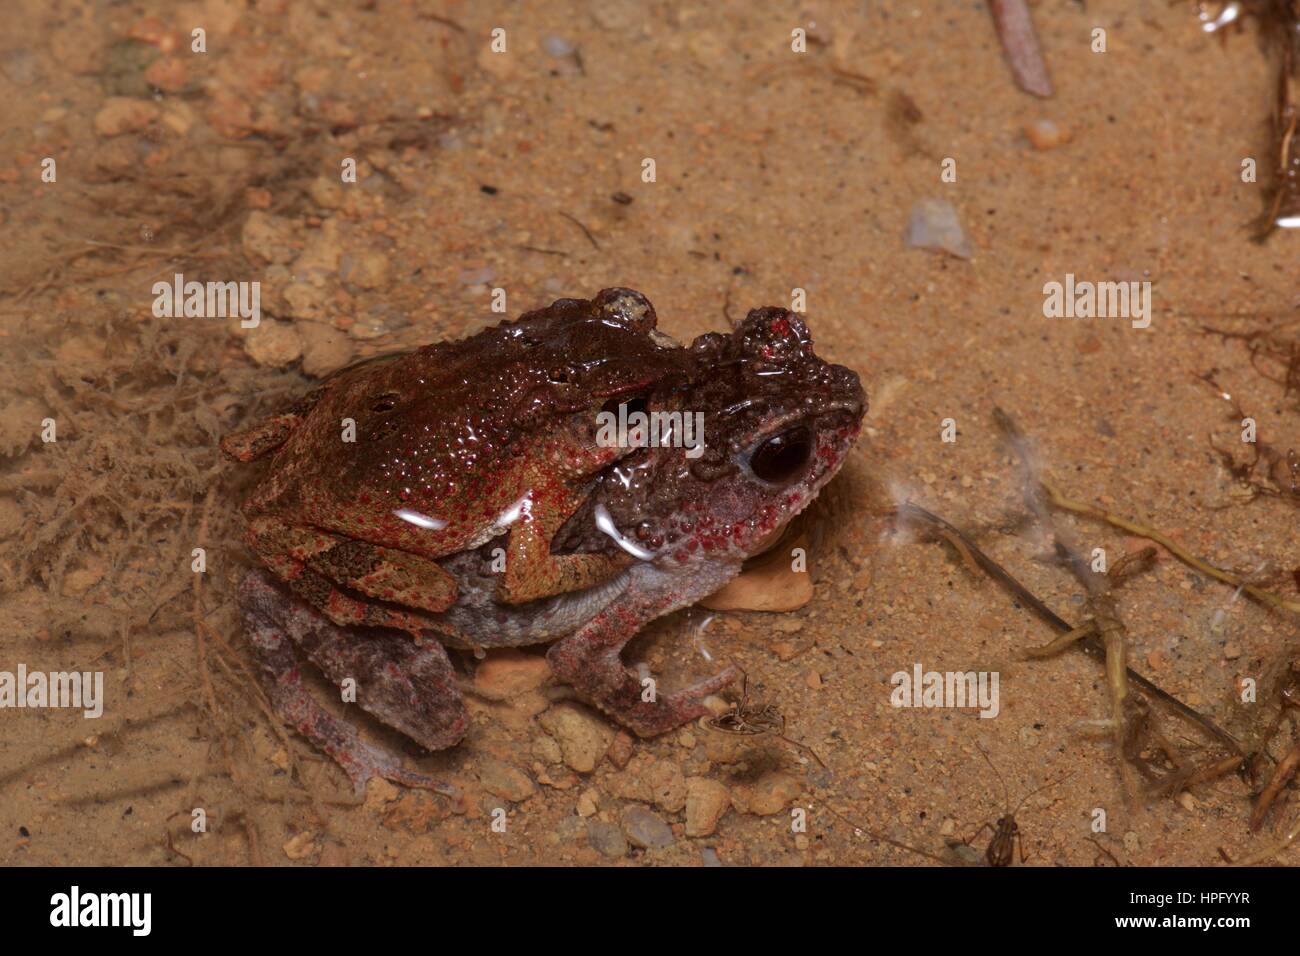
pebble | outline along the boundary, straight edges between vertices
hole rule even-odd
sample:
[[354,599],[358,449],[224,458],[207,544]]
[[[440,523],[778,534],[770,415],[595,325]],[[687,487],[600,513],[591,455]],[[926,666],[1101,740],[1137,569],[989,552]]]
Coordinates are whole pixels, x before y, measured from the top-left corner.
[[476,267],[462,269],[458,274],[458,281],[463,285],[469,286],[486,285],[495,277],[495,270],[490,264]]
[[534,740],[530,749],[532,754],[539,760],[546,764],[558,764],[564,759],[559,745],[551,736],[540,735]]
[[534,783],[519,769],[504,761],[491,757],[483,757],[479,767],[479,781],[488,793],[516,803],[526,800],[535,793]]
[[809,573],[792,571],[789,561],[778,559],[761,565],[737,576],[721,589],[700,602],[701,606],[713,610],[739,610],[781,612],[793,611],[806,605],[813,598],[813,587]]
[[266,367],[279,368],[286,366],[300,357],[303,351],[303,341],[295,326],[287,323],[263,319],[257,327],[247,330],[244,345],[245,352],[259,365]]
[[629,848],[627,840],[618,825],[597,820],[589,820],[586,825],[588,842],[594,848],[603,855],[610,858],[620,858],[626,855]]
[[610,31],[629,31],[644,24],[646,19],[644,11],[636,0],[602,0],[602,3],[591,5],[590,14],[593,20],[600,28]]
[[15,50],[0,56],[0,72],[12,83],[18,86],[29,86],[35,81],[39,73],[37,57],[32,52],[25,50]]
[[667,760],[659,760],[649,767],[645,774],[653,801],[660,809],[670,813],[676,813],[684,808],[687,800],[687,784],[682,770],[675,762]]
[[292,860],[301,860],[314,854],[317,849],[315,834],[311,831],[305,831],[298,834],[283,844],[282,849],[286,856]]
[[1072,140],[1073,134],[1067,127],[1061,126],[1049,119],[1039,119],[1028,123],[1023,128],[1026,136],[1035,149],[1045,151],[1067,144]]
[[608,758],[613,765],[621,770],[627,766],[632,756],[634,748],[634,741],[631,735],[625,730],[620,730],[616,736],[607,753]]
[[593,789],[588,789],[579,796],[576,807],[577,814],[583,818],[587,818],[595,815],[599,807],[599,793]]
[[65,596],[73,597],[83,595],[102,579],[105,573],[105,567],[92,565],[86,567],[78,568],[67,572],[61,583],[61,593]]
[[330,317],[329,291],[308,281],[294,280],[284,289],[283,296],[284,303],[288,310],[288,314],[296,318],[307,320],[325,321]]
[[187,81],[187,75],[184,62],[177,57],[164,57],[151,64],[144,72],[144,79],[152,86],[169,93],[180,93],[184,88]]
[[354,347],[348,336],[331,326],[316,322],[301,322],[297,327],[303,341],[303,357],[302,368],[305,374],[314,377],[322,377],[348,364],[352,358]]
[[296,227],[290,220],[260,211],[252,211],[246,219],[241,232],[241,240],[243,251],[247,256],[275,263],[289,263],[296,255],[292,245]]
[[364,289],[375,289],[384,285],[388,280],[390,269],[390,258],[388,254],[377,249],[370,249],[357,254],[345,254],[339,262],[339,277],[346,283]]
[[344,204],[344,188],[341,180],[336,177],[322,175],[313,180],[308,188],[308,192],[315,204],[324,209],[338,209]]
[[920,200],[913,206],[904,241],[908,247],[942,251],[963,259],[972,258],[973,251],[961,227],[955,208],[946,200],[928,198]]
[[622,829],[628,840],[634,846],[647,849],[660,849],[670,846],[676,841],[669,825],[657,815],[645,807],[638,805],[633,805],[624,809],[620,817]]
[[686,816],[685,833],[691,837],[699,837],[708,836],[714,833],[719,822],[731,805],[730,793],[723,784],[705,777],[692,777],[687,782],[687,792],[685,808]]
[[94,118],[94,127],[99,136],[112,137],[127,133],[142,130],[157,118],[160,112],[158,106],[151,101],[125,97],[109,97]]
[[561,37],[553,35],[547,35],[543,41],[543,47],[548,55],[559,58],[570,56],[574,53],[575,47],[567,40]]
[[801,786],[798,780],[784,772],[768,773],[750,786],[744,789],[743,798],[746,812],[760,816],[770,816],[781,812],[801,793]]
[[612,742],[613,733],[605,722],[588,711],[573,703],[563,702],[549,709],[538,719],[541,726],[559,743],[565,764],[578,773],[590,773],[601,760]]
[[479,664],[474,675],[474,688],[477,693],[491,701],[504,701],[536,689],[546,682],[550,675],[550,669],[544,657],[511,649],[506,649],[492,653]]

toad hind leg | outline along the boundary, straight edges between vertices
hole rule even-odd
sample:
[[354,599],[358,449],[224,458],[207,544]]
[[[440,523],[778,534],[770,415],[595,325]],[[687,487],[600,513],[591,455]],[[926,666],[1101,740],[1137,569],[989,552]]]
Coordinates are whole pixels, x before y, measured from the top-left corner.
[[656,736],[710,713],[704,699],[733,683],[741,674],[735,665],[672,694],[648,694],[641,680],[629,671],[620,658],[621,649],[647,621],[690,604],[717,589],[734,571],[703,572],[688,578],[671,576],[648,565],[639,565],[627,572],[638,576],[629,586],[623,597],[609,605],[577,631],[553,645],[546,656],[556,675],[623,725],[643,737]]
[[362,740],[354,725],[325,711],[303,684],[293,645],[297,643],[335,684],[352,677],[357,683],[357,701],[364,710],[431,751],[444,748],[459,742],[469,723],[446,652],[436,640],[417,647],[407,636],[379,629],[345,629],[333,624],[315,609],[284,594],[267,574],[255,571],[248,574],[239,590],[239,601],[274,709],[287,722],[338,763],[359,793],[376,776],[407,786],[433,790],[459,800],[459,791],[453,786],[404,768],[398,755]]

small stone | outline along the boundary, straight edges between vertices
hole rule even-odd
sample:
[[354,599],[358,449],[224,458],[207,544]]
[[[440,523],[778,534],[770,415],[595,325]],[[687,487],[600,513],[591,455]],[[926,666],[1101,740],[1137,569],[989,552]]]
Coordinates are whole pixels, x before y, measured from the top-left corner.
[[150,101],[125,97],[109,97],[94,118],[94,127],[99,136],[112,137],[131,132],[136,132],[145,128],[158,117],[160,111],[157,105]]
[[65,597],[75,597],[83,595],[103,578],[106,568],[93,565],[74,569],[66,573],[62,581],[60,590]]
[[290,860],[301,860],[313,855],[317,849],[315,834],[311,831],[305,831],[298,834],[283,844],[282,850]]
[[769,816],[782,812],[801,792],[801,786],[798,780],[785,772],[776,772],[765,775],[752,785],[743,789],[743,800],[746,812],[760,816]]
[[654,802],[654,794],[646,772],[654,761],[648,754],[638,754],[630,761],[626,770],[609,775],[605,781],[605,788],[613,796],[622,800],[631,800],[649,803]]
[[1177,802],[1187,811],[1192,812],[1198,808],[1198,804],[1194,796],[1189,792],[1184,790],[1178,794],[1176,798]]
[[942,251],[963,259],[972,258],[973,251],[961,227],[955,208],[946,200],[927,198],[919,201],[913,206],[904,241],[908,247]]
[[634,748],[634,741],[631,735],[625,730],[620,730],[616,736],[607,753],[608,758],[615,767],[621,770],[627,766],[632,756]]
[[390,258],[388,254],[376,249],[371,249],[355,255],[346,253],[339,263],[339,275],[344,282],[362,289],[377,289],[387,282],[390,270]]
[[263,319],[256,327],[248,330],[244,343],[245,352],[259,365],[276,368],[284,367],[302,356],[303,342],[296,328],[291,324]]
[[365,797],[363,805],[368,809],[376,810],[384,808],[386,804],[396,801],[402,795],[397,787],[389,781],[381,777],[375,776],[367,780]]
[[320,855],[317,861],[317,867],[342,867],[348,865],[347,855],[343,848],[337,844],[331,843],[322,848]]
[[190,105],[180,100],[174,100],[168,104],[162,116],[161,123],[178,136],[185,138],[193,127],[197,117]]
[[680,768],[676,763],[666,760],[659,760],[649,767],[644,776],[649,786],[652,799],[656,806],[669,813],[675,813],[685,808],[687,797],[686,780]]
[[559,743],[566,765],[580,773],[591,773],[608,750],[614,734],[605,722],[588,711],[573,703],[563,702],[549,709],[538,719],[541,726]]
[[798,645],[794,643],[786,641],[779,641],[772,644],[770,648],[780,661],[785,662],[791,660],[799,654],[802,648]]
[[275,263],[289,263],[296,255],[292,245],[296,227],[291,221],[258,210],[250,213],[243,226],[241,234],[242,249],[247,256]]
[[563,758],[559,744],[550,736],[539,735],[533,742],[530,750],[534,756],[545,764],[559,764]]
[[809,689],[818,690],[822,688],[823,684],[823,680],[819,672],[815,670],[809,670],[806,674],[804,680],[805,684]]
[[30,86],[36,79],[39,72],[39,63],[35,54],[27,50],[14,50],[0,56],[0,72],[12,83],[18,86]]
[[317,206],[326,209],[338,209],[344,204],[344,187],[340,178],[321,175],[313,180],[308,189],[308,193]]
[[294,280],[283,292],[284,304],[290,316],[305,320],[324,321],[329,317],[331,309],[328,291],[324,288],[305,281]]
[[157,47],[161,52],[168,53],[174,51],[177,45],[176,35],[159,18],[152,16],[147,16],[135,22],[127,31],[126,37],[132,40]]
[[316,322],[305,321],[296,325],[303,340],[303,357],[302,368],[305,374],[314,377],[322,377],[347,365],[353,356],[354,346],[348,336],[331,326]]
[[692,777],[687,781],[686,814],[685,833],[691,837],[709,836],[715,832],[718,822],[731,806],[730,794],[726,787],[717,781],[703,777]]
[[479,768],[479,781],[487,792],[515,803],[521,802],[532,796],[535,791],[534,784],[522,771],[506,762],[492,757],[486,757],[481,760]]
[[579,816],[587,818],[595,815],[599,808],[599,793],[593,789],[588,789],[579,796],[576,807],[576,810]]
[[1126,850],[1130,853],[1137,853],[1141,847],[1141,843],[1139,835],[1134,831],[1129,830],[1123,834],[1123,843]]
[[1038,119],[1024,125],[1024,130],[1025,135],[1035,149],[1042,151],[1049,150],[1068,143],[1073,139],[1073,134],[1068,128],[1061,126],[1049,119]]
[[1240,657],[1242,653],[1241,647],[1236,642],[1229,642],[1224,646],[1223,653],[1226,660],[1234,660]]
[[230,139],[242,139],[251,133],[255,124],[251,104],[244,98],[226,89],[220,89],[211,95],[205,114],[208,123],[218,135]]
[[504,701],[537,689],[549,679],[550,669],[545,657],[512,649],[491,652],[487,658],[479,664],[474,675],[474,690],[484,698],[494,701]]
[[633,805],[624,809],[620,817],[622,829],[629,842],[634,846],[646,849],[660,849],[670,846],[676,841],[669,825],[649,809],[639,805]]
[[169,93],[177,93],[182,91],[186,85],[187,77],[185,65],[183,61],[176,57],[163,57],[151,64],[144,72],[144,79],[152,86]]
[[590,820],[586,823],[588,843],[600,853],[609,858],[617,859],[626,855],[629,848],[627,840],[618,825],[597,820]]
[[493,77],[500,80],[509,79],[515,71],[515,54],[508,49],[501,52],[495,52],[488,45],[484,45],[477,58],[477,63],[480,68]]
[[547,54],[553,57],[558,58],[570,56],[574,53],[575,47],[567,40],[561,37],[553,35],[547,35],[543,41],[543,47]]
[[740,574],[721,589],[700,602],[701,606],[716,611],[737,610],[780,612],[793,611],[806,605],[813,598],[813,586],[808,572],[793,571],[790,561],[784,555]]

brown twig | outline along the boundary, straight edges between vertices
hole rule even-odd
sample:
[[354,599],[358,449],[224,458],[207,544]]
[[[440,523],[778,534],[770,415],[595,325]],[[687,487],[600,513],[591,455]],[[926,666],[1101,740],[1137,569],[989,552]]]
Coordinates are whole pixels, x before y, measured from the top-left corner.
[[1250,827],[1252,831],[1258,831],[1264,819],[1275,800],[1300,767],[1300,744],[1296,744],[1280,761],[1268,783],[1258,796],[1250,817]]
[[[949,541],[960,540],[966,550],[982,571],[1043,620],[1063,635],[1076,629],[1059,616],[1000,565],[985,553],[963,532],[942,518],[911,502],[906,502],[895,511],[900,517],[918,519],[944,532],[942,536]],[[1136,671],[1129,669],[1126,676],[1146,693],[1214,737],[1237,754],[1244,754],[1239,741],[1212,721],[1164,690]],[[1104,651],[1096,637],[1092,636],[1077,641],[1078,646],[1091,656],[1104,659]]]

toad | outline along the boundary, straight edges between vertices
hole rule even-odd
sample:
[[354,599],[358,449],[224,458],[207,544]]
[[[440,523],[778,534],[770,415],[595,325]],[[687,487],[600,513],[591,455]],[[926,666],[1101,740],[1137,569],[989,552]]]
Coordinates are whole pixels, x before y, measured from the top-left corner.
[[[621,648],[648,622],[714,593],[808,504],[841,466],[860,429],[867,400],[855,372],[817,358],[803,318],[779,307],[753,310],[731,334],[707,333],[683,347],[658,330],[651,302],[629,289],[606,289],[591,300],[564,299],[461,340],[366,360],[331,375],[287,410],[222,439],[223,452],[242,463],[270,455],[269,466],[243,505],[248,543],[263,567],[247,574],[238,601],[276,713],[340,764],[359,791],[372,776],[450,793],[451,787],[405,767],[398,755],[361,738],[352,722],[325,710],[302,682],[301,654],[367,712],[427,750],[445,749],[462,739],[469,722],[446,647],[476,650],[550,643],[547,659],[556,678],[639,736],[657,735],[708,713],[705,701],[739,676],[735,666],[673,693],[662,693],[623,664]],[[609,441],[611,418],[656,426],[623,428]],[[685,422],[699,423],[689,441],[682,440]]]

